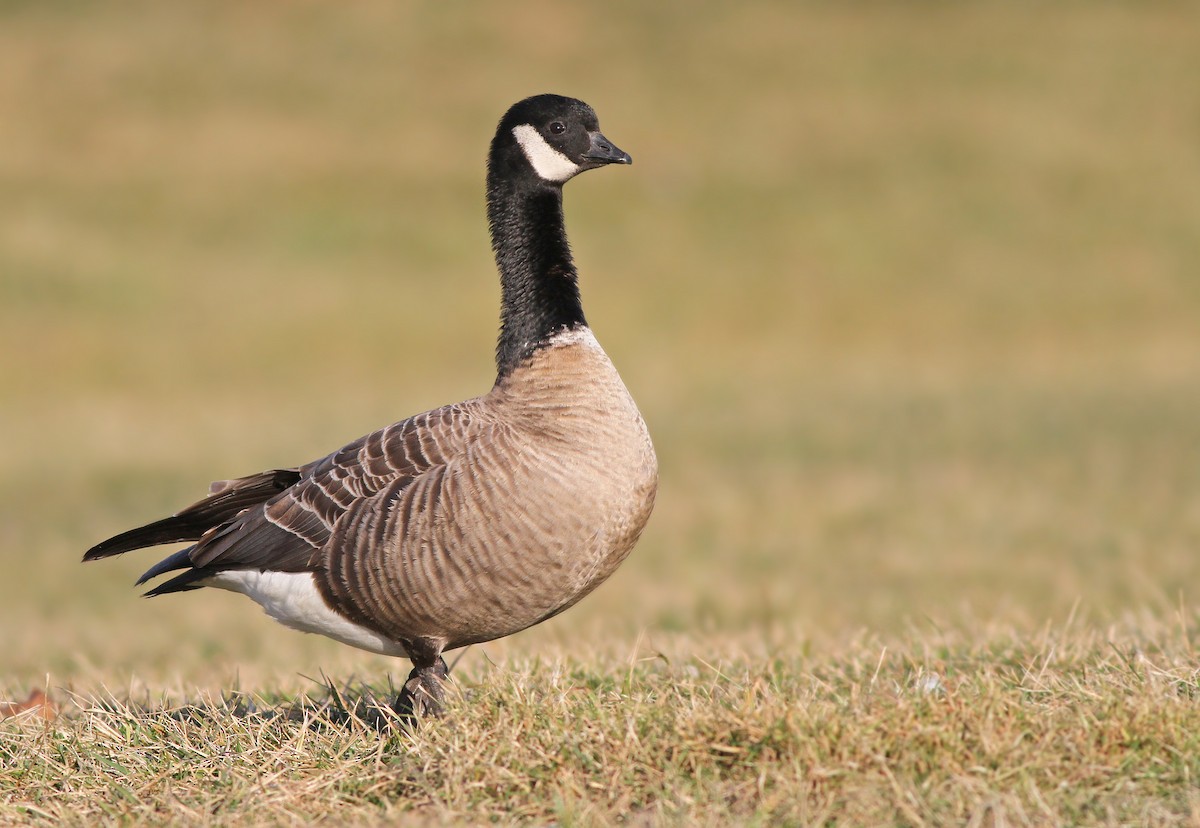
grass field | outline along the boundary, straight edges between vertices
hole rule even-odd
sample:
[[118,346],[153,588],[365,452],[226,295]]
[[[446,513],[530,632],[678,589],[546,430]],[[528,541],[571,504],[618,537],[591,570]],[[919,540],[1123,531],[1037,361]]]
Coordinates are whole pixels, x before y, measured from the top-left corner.
[[[1200,225],[1200,13],[1185,3],[1083,3],[395,4],[7,3],[0,5],[0,587],[0,702],[44,689],[61,713],[51,721],[25,714],[0,721],[0,823],[183,822],[214,825],[479,821],[593,824],[1196,824],[1200,815]],[[511,101],[544,90],[584,97],[636,164],[572,182],[566,207],[589,319],[641,405],[658,446],[662,475],[657,510],[638,549],[608,585],[553,622],[462,655],[451,717],[413,734],[378,728],[378,709],[409,666],[280,628],[233,595],[196,593],[144,602],[130,586],[154,553],[83,567],[78,558],[91,543],[197,499],[210,481],[310,460],[376,426],[489,388],[498,296],[482,212],[483,157],[496,120]]]

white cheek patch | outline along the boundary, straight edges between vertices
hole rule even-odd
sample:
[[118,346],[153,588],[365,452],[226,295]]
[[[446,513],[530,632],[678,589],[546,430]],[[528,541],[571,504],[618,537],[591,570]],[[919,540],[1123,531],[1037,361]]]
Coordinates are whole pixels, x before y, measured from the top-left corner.
[[527,125],[519,125],[513,129],[513,134],[536,173],[545,180],[562,183],[566,181],[581,171],[581,167],[573,162],[560,152],[549,145],[533,126]]

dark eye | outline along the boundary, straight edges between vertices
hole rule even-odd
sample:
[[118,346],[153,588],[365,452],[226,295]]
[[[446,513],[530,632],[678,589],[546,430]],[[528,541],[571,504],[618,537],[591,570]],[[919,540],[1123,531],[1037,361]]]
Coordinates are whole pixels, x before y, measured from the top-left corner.
[[562,122],[556,121],[549,124],[549,129],[552,134],[558,135],[564,133],[566,129],[565,125]]

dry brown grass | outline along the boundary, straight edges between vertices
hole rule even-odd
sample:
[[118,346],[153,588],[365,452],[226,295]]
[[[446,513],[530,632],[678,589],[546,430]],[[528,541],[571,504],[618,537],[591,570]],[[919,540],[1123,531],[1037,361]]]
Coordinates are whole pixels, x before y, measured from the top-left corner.
[[256,824],[308,821],[383,823],[403,815],[433,822],[492,821],[581,825],[620,822],[720,825],[732,822],[891,824],[1170,824],[1196,818],[1195,774],[1200,771],[1200,688],[1192,643],[1177,630],[1134,618],[1110,631],[1085,630],[1069,622],[1033,635],[997,627],[956,632],[921,631],[901,650],[868,639],[846,642],[835,651],[800,653],[751,641],[723,642],[732,655],[697,656],[695,640],[664,636],[661,648],[644,640],[632,657],[517,659],[492,667],[462,687],[449,718],[411,733],[390,724],[385,687],[346,687],[312,696],[191,695],[176,700],[135,692],[75,697],[77,708],[55,723],[9,720],[0,731],[8,798],[0,813],[84,825],[100,820]]

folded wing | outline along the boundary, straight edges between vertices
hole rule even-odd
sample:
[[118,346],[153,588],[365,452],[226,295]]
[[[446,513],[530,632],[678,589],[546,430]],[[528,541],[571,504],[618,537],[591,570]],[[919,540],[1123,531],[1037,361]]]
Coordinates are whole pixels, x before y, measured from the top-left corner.
[[458,448],[472,418],[464,403],[427,412],[360,438],[327,457],[296,469],[273,470],[242,478],[213,484],[210,496],[169,517],[118,535],[95,546],[84,555],[85,562],[163,543],[195,540],[194,544],[157,563],[138,580],[139,584],[170,571],[185,570],[146,594],[157,595],[197,588],[203,580],[222,570],[237,569],[290,572],[311,571],[321,566],[317,551],[329,541],[340,518],[355,504],[383,490],[400,491],[416,479],[445,464]]

